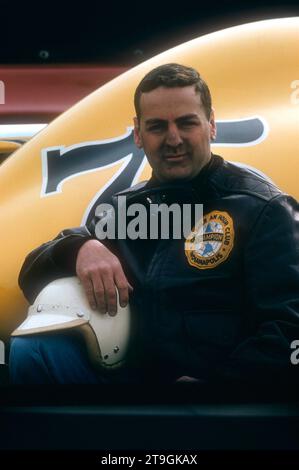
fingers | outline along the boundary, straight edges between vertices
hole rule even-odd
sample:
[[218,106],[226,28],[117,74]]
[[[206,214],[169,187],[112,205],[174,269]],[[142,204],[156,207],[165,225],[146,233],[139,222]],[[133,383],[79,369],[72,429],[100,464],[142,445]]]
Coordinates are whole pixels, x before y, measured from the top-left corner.
[[110,279],[107,275],[102,278],[98,275],[94,275],[90,278],[84,277],[81,278],[81,282],[87,297],[89,303],[92,309],[96,310],[97,309],[103,314],[107,313],[112,316],[116,315],[117,311],[117,296],[115,287],[112,276]]
[[95,310],[97,307],[97,302],[95,298],[93,284],[91,280],[87,277],[81,277],[80,280],[84,289],[88,301],[91,308]]
[[[89,303],[92,309],[98,308],[101,313],[107,313],[112,316],[117,315],[118,299],[119,295],[119,305],[122,307],[126,307],[129,301],[129,292],[133,292],[133,287],[128,282],[123,272],[118,271],[113,279],[112,273],[106,273],[101,277],[98,275],[94,275],[90,278],[82,277],[81,281]],[[118,290],[118,296],[116,295]]]
[[118,302],[117,291],[119,295],[119,303],[123,308],[128,304],[130,291],[132,292],[133,288],[128,281],[123,271],[121,264],[116,256],[109,251],[104,245],[95,240],[90,240],[81,247],[77,255],[76,270],[77,275],[81,281],[87,296],[88,302],[93,309],[97,308],[103,313],[107,313],[112,316],[116,315]]
[[114,278],[116,287],[118,291],[119,297],[119,303],[121,307],[126,307],[129,301],[129,293],[133,291],[133,287],[130,285],[122,269],[116,272]]
[[115,316],[117,313],[117,296],[114,281],[112,275],[110,276],[106,275],[107,276],[103,277],[104,292],[106,311],[110,316]]
[[133,292],[134,289],[131,284],[127,281],[128,283],[129,292]]
[[91,279],[91,285],[93,290],[93,294],[95,301],[95,305],[94,309],[98,309],[101,313],[105,314],[107,311],[107,307],[105,293],[105,288],[103,283],[101,277],[97,276],[92,278]]

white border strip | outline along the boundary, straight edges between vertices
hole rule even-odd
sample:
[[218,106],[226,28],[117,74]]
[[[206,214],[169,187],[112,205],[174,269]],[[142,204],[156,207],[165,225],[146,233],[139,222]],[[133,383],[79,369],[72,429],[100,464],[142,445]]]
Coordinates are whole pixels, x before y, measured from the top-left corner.
[[0,125],[0,138],[14,138],[25,137],[30,138],[32,137],[45,128],[48,124],[44,123],[45,124],[6,124]]
[[56,191],[53,191],[49,193],[46,193],[46,189],[48,181],[48,164],[47,166],[48,159],[47,154],[49,151],[60,150],[60,157],[62,157],[67,153],[72,150],[79,148],[87,147],[93,145],[98,145],[115,142],[123,140],[130,135],[133,128],[131,125],[124,134],[115,138],[95,141],[89,141],[82,143],[72,145],[67,147],[63,146],[49,147],[41,150],[42,170],[42,185],[41,190],[40,197],[47,197],[62,192],[62,187],[65,181],[67,181],[79,175],[90,173],[104,169],[108,168],[116,164],[119,164],[125,157],[110,164],[103,166],[84,171],[80,171],[69,176],[63,179],[59,184]]

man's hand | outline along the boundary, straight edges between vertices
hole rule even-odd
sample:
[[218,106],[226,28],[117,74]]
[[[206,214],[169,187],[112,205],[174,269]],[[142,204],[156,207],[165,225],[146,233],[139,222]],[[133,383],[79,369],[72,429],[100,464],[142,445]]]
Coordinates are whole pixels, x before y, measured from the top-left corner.
[[103,313],[107,312],[112,316],[116,315],[117,311],[117,296],[116,289],[118,289],[120,306],[125,307],[129,299],[129,292],[133,290],[124,273],[121,265],[117,257],[108,250],[102,243],[97,240],[90,240],[83,244],[78,253],[76,263],[76,272],[82,284],[87,296],[90,306],[94,309],[98,308]]

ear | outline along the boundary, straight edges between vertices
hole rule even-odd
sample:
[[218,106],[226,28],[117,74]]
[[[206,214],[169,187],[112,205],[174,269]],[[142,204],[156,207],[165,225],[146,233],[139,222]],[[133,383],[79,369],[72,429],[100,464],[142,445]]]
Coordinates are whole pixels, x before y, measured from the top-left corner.
[[142,141],[140,133],[140,128],[139,123],[137,117],[134,117],[134,138],[135,144],[138,148],[142,148]]
[[212,141],[216,139],[217,129],[215,119],[214,108],[213,110],[212,108],[209,122],[210,126],[210,140],[212,140]]

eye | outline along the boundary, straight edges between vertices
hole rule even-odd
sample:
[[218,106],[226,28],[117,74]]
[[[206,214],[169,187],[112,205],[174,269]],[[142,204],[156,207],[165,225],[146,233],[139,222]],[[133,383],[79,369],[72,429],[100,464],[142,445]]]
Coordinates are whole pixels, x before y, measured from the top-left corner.
[[179,124],[181,128],[188,128],[193,127],[198,125],[198,122],[194,120],[186,120],[188,121],[183,121]]
[[156,123],[148,126],[147,129],[150,132],[159,133],[164,131],[166,127],[163,123]]

